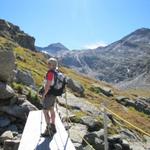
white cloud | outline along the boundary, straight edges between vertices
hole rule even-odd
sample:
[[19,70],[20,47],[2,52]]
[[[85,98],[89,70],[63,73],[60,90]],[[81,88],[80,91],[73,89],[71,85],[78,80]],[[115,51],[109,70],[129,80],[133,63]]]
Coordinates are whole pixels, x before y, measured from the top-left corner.
[[100,47],[104,47],[107,46],[106,42],[102,41],[98,42],[97,42],[85,45],[84,48],[88,49],[92,49],[102,46]]

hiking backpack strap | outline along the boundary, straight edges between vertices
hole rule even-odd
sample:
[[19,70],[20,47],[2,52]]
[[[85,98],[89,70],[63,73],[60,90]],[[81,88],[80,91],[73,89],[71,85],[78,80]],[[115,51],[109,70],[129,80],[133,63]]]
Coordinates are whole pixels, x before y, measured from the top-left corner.
[[54,76],[54,84],[50,87],[54,87],[56,85],[57,77],[57,72],[53,70],[49,70],[46,75],[46,79],[47,77],[49,72],[52,72]]

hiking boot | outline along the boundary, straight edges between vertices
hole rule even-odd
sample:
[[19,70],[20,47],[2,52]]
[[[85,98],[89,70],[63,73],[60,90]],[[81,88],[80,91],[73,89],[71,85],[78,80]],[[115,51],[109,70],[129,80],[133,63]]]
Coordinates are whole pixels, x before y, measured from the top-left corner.
[[46,127],[45,131],[43,131],[45,132],[40,135],[43,137],[51,137],[53,133],[51,128],[51,124],[48,124]]
[[57,131],[56,130],[56,128],[55,124],[51,124],[51,129],[54,135]]
[[47,126],[44,132],[44,133],[41,134],[42,137],[49,137],[49,133],[48,126]]

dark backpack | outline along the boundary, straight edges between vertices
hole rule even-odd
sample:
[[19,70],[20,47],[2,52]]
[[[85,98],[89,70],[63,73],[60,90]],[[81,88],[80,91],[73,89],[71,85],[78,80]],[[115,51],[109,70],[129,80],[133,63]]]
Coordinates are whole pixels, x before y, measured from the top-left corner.
[[65,87],[67,83],[67,80],[64,74],[58,71],[52,71],[54,74],[54,85],[50,87],[50,89],[47,94],[49,95],[60,96],[65,92]]

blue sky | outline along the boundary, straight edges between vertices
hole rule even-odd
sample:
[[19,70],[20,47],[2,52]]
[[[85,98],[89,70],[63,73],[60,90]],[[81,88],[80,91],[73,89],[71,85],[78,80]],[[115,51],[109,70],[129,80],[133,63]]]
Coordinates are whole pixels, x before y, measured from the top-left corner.
[[96,46],[101,45],[109,44],[119,39],[133,31],[139,28],[143,27],[150,28],[150,0],[1,0],[0,3],[1,7],[0,12],[0,18],[5,19],[17,25],[19,25],[22,30],[36,38],[36,45],[41,46],[46,46],[52,43],[61,42],[67,47],[71,49],[80,49],[89,47],[91,48]]

